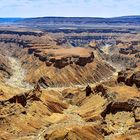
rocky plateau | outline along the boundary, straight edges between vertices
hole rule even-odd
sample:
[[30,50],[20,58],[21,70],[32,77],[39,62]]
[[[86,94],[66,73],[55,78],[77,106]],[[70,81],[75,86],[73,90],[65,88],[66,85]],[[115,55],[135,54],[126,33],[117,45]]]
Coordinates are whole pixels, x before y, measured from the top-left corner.
[[[110,39],[110,35],[104,35],[108,40],[94,39],[82,47],[80,46],[69,46],[64,40],[65,33],[62,38],[56,37],[56,34],[49,33],[45,31],[24,29],[6,29],[0,29],[0,140],[140,140],[140,34],[118,34],[114,35]],[[116,42],[112,42],[112,38]]]

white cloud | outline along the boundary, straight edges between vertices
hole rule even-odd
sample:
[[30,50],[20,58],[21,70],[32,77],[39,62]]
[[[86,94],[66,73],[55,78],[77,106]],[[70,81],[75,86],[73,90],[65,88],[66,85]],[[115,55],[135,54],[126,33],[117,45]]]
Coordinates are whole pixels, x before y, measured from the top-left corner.
[[40,16],[97,16],[108,17],[112,16],[131,15],[136,15],[140,14],[140,0],[0,0],[0,11],[1,9],[0,16],[3,17],[13,17],[11,16],[17,17],[21,16],[25,17]]

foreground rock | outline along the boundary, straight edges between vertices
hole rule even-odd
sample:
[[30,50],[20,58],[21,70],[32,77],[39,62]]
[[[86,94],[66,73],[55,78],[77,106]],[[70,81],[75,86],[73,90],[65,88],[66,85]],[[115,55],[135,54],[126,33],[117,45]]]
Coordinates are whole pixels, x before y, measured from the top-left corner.
[[90,140],[103,140],[103,137],[100,132],[96,130],[96,128],[89,126],[82,126],[84,127],[76,126],[71,126],[73,127],[69,129],[71,130],[65,129],[67,128],[63,129],[60,129],[55,131],[50,134],[46,134],[44,138],[46,139],[44,140],[53,140],[57,139],[64,140],[64,139],[71,140],[76,140],[74,139],[83,140],[85,139]]

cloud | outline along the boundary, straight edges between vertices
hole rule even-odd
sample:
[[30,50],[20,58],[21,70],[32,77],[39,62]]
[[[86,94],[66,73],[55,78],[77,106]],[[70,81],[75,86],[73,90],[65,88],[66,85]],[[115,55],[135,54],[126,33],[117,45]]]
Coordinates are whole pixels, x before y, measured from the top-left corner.
[[9,0],[7,3],[7,0],[0,0],[0,11],[1,9],[0,16],[3,17],[25,17],[44,16],[93,16],[108,17],[126,15],[136,15],[140,14],[140,0],[92,0]]

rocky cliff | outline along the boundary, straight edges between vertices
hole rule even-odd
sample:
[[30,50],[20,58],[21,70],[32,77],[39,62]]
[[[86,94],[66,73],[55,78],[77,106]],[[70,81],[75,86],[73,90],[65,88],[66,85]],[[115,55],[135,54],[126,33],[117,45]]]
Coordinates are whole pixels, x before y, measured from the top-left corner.
[[139,132],[140,134],[139,126],[140,116],[139,118],[140,98],[140,94],[139,90],[135,87],[128,86],[124,84],[117,83],[117,79],[112,78],[108,81],[104,82],[101,84],[91,86],[91,92],[87,97],[86,94],[87,91],[85,86],[81,87],[69,88],[56,88],[45,90],[41,89],[39,85],[38,85],[32,90],[22,93],[21,91],[17,94],[11,95],[9,96],[5,91],[1,91],[0,98],[0,138],[5,139],[11,139],[15,140],[18,139],[33,140],[37,139],[46,140],[53,140],[58,139],[62,140],[66,139],[71,140],[77,139],[84,140],[82,139],[93,140],[93,139],[98,140],[108,139],[110,140],[114,139],[116,140],[130,138],[135,139],[139,138]]
[[[50,86],[59,86],[78,85],[87,83],[91,83],[98,82],[103,79],[105,79],[110,76],[114,73],[114,69],[109,65],[102,61],[97,59],[94,54],[94,53],[91,48],[82,48],[78,47],[76,48],[64,46],[61,46],[57,45],[57,40],[49,36],[45,33],[37,33],[22,31],[23,32],[17,31],[18,32],[12,31],[14,32],[7,31],[7,32],[0,34],[0,41],[5,47],[11,54],[13,56],[17,57],[21,62],[22,66],[27,72],[26,78],[25,80],[30,83],[33,84],[38,82],[45,87],[45,85]],[[103,74],[106,73],[106,75]]]
[[[139,54],[139,43],[130,41],[130,43],[126,43],[123,37],[123,42],[109,45],[102,46],[103,42],[94,41],[84,48],[76,47],[76,48],[58,44],[57,40],[44,33],[39,34],[33,33],[21,33],[19,30],[15,32],[7,32],[0,34],[0,115],[0,139],[7,140],[65,140],[63,139],[72,140],[78,139],[79,140],[114,140],[139,139],[140,135],[140,84],[139,57],[130,57]],[[7,82],[7,80],[14,77],[14,83],[20,82],[20,86],[16,86]],[[119,73],[114,68],[118,68],[118,64],[123,65],[125,69],[120,69]],[[24,82],[31,85],[31,88],[27,88],[27,86],[23,86]],[[7,56],[14,59],[16,63],[11,63],[12,59],[7,59]]]

